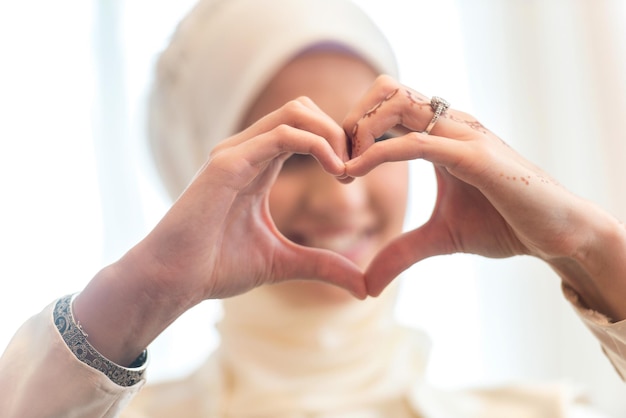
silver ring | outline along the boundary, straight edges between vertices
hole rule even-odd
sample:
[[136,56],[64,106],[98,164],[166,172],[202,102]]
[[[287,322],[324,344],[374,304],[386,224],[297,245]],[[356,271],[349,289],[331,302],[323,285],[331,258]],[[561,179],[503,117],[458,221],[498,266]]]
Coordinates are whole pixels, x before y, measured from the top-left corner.
[[433,96],[430,105],[434,113],[433,117],[423,133],[430,134],[430,132],[433,128],[437,122],[439,118],[450,106],[449,102],[442,98],[437,96]]

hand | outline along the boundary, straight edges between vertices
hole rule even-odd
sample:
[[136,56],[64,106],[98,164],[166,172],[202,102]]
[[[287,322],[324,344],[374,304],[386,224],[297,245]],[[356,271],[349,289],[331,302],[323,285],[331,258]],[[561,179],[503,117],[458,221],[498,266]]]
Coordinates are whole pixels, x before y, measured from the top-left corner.
[[346,139],[343,130],[310,100],[301,98],[286,105],[214,148],[207,163],[160,223],[139,248],[149,255],[148,262],[159,266],[158,276],[165,282],[168,295],[185,287],[204,298],[223,298],[239,294],[258,286],[290,279],[318,279],[343,287],[360,297],[366,296],[363,277],[359,269],[348,260],[330,251],[303,247],[288,240],[278,232],[269,213],[268,194],[283,163],[292,153],[312,154],[325,170],[336,177],[344,175],[344,163],[333,148],[345,150]]
[[[575,260],[593,235],[589,227],[572,232],[573,225],[585,225],[584,219],[599,213],[597,208],[570,193],[541,170],[523,158],[471,116],[455,110],[449,110],[443,114],[429,135],[419,132],[427,126],[433,115],[429,99],[383,75],[344,121],[344,130],[352,135],[353,159],[346,164],[346,175],[360,177],[384,162],[421,158],[434,163],[438,187],[437,200],[431,217],[424,225],[397,238],[378,254],[365,272],[369,294],[376,295],[401,272],[413,264],[427,257],[458,252],[473,253],[489,257],[507,257],[520,254],[537,256],[555,265],[563,265],[563,260]],[[402,136],[375,143],[374,139],[390,129],[403,130]],[[573,270],[568,261],[568,270]]]
[[289,103],[217,146],[189,186],[148,236],[115,263],[100,271],[74,301],[75,315],[89,334],[89,341],[105,356],[119,364],[128,364],[177,317],[194,305],[205,299],[234,296],[261,285],[292,279],[314,279],[328,282],[344,288],[362,299],[367,295],[362,271],[349,260],[331,251],[300,246],[286,239],[276,228],[269,212],[268,195],[284,161],[294,153],[310,154],[316,158],[325,171],[339,178],[345,174],[344,160],[337,155],[346,155],[346,135],[335,122],[308,99],[302,98]]

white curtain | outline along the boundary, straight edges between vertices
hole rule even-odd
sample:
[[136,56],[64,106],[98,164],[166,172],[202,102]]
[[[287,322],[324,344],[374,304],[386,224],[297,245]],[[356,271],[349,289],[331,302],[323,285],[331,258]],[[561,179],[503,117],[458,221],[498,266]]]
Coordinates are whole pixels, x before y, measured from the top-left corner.
[[[585,0],[489,0],[471,1],[458,0],[473,112],[521,153],[544,168],[571,190],[598,203],[621,219],[626,221],[626,199],[623,191],[626,181],[626,11],[622,0],[589,1]],[[591,394],[591,398],[616,416],[626,416],[626,386],[619,380],[594,341],[562,299],[558,280],[551,270],[535,260],[521,258],[507,261],[478,260],[476,264],[477,291],[480,309],[485,358],[483,379],[489,383],[521,378],[530,379],[560,379],[580,384]]]
[[64,0],[57,2],[38,0],[0,2],[0,53],[2,61],[0,68],[0,189],[3,193],[0,214],[0,353],[21,323],[58,297],[81,288],[101,264],[102,223],[92,128],[93,103],[96,95],[92,56],[92,3],[84,0]]

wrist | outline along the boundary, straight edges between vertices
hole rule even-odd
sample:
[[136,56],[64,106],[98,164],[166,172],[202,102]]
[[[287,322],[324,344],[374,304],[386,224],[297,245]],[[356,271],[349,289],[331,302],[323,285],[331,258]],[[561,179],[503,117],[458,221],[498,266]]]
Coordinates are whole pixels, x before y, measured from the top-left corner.
[[143,379],[147,364],[147,351],[143,351],[141,355],[128,367],[124,367],[112,362],[96,350],[87,340],[88,335],[84,331],[80,323],[76,321],[73,314],[72,305],[73,295],[68,295],[61,298],[56,302],[53,314],[54,322],[61,336],[72,353],[82,362],[105,374],[109,379],[118,385],[125,387],[134,385]]
[[87,339],[92,346],[105,357],[119,365],[126,366],[133,362],[159,334],[179,316],[189,308],[191,302],[168,297],[162,281],[153,267],[145,268],[144,263],[137,263],[132,253],[128,253],[120,260],[102,269],[74,299],[73,310],[76,319],[88,335]]
[[561,277],[566,285],[574,290],[579,296],[583,305],[608,317],[613,321],[618,321],[626,319],[626,306],[623,302],[626,292],[626,229],[623,224],[605,212],[599,210],[587,214],[585,223],[572,229],[578,237],[582,237],[581,243],[570,257],[563,257],[548,262]]

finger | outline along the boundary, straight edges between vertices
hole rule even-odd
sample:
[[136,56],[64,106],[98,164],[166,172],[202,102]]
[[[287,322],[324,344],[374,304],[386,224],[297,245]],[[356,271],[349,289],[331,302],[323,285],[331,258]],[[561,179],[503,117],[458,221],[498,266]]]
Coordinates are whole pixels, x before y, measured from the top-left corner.
[[399,97],[401,86],[389,76],[380,76],[376,81],[373,86],[344,119],[342,126],[350,141],[350,153],[352,158],[360,155],[368,148],[375,143],[377,138],[382,137],[390,128],[403,124],[402,117],[402,101]]
[[452,251],[446,236],[441,228],[436,228],[432,222],[428,223],[417,229],[403,234],[392,241],[379,252],[370,263],[365,273],[365,278],[369,296],[378,296],[386,287],[392,281],[408,268],[422,260],[437,255],[448,254]]
[[[366,115],[375,116],[380,109],[382,103],[387,102],[397,94],[402,85],[391,77],[386,75],[381,75],[376,80],[370,89],[366,93],[357,103],[346,116],[342,124],[345,132],[352,136],[355,127]],[[385,131],[384,130],[379,133],[379,135]],[[394,125],[389,125],[388,128]]]
[[337,123],[337,122],[321,109],[317,104],[307,97],[302,97],[301,100],[305,100],[310,108],[316,111],[321,119],[325,119],[326,125],[332,128],[332,134],[326,135],[320,135],[327,139],[332,148],[339,157],[345,162],[350,159],[350,149],[349,147],[350,143],[342,128]]
[[325,171],[332,175],[339,177],[345,175],[345,163],[335,152],[329,142],[325,138],[314,133],[287,125],[280,125],[269,131],[239,145],[237,149],[249,162],[253,166],[262,166],[268,162],[280,156],[286,158],[293,153],[311,155],[317,160]]
[[215,154],[223,149],[238,145],[255,137],[270,131],[282,125],[287,125],[299,129],[308,131],[326,139],[339,157],[344,161],[348,159],[346,135],[334,120],[320,109],[313,101],[306,97],[301,97],[288,102],[278,109],[265,116],[246,129],[223,142],[213,149]]
[[455,168],[464,161],[471,159],[472,153],[472,148],[467,142],[415,132],[411,132],[405,135],[376,143],[361,155],[349,161],[345,165],[346,175],[358,177],[366,174],[378,166],[386,162],[405,161],[416,159],[423,159],[448,168]]
[[291,255],[282,263],[277,263],[278,276],[286,280],[291,279],[297,279],[318,280],[338,286],[347,290],[359,299],[363,299],[367,296],[367,292],[363,272],[352,262],[346,258],[338,254],[328,250],[311,248],[300,246],[287,240],[286,245],[291,249]]
[[[400,84],[389,76],[380,76],[372,88],[344,120],[343,127],[350,137],[352,144],[352,157],[359,156],[375,143],[377,138],[395,127],[400,127],[407,131],[422,132],[434,120],[435,110],[429,98]],[[456,110],[448,109],[441,114],[431,130],[431,134],[453,138],[458,140],[467,139],[491,133],[471,115]]]
[[335,153],[326,139],[310,132],[292,127],[288,125],[279,125],[270,131],[243,142],[236,146],[224,149],[211,157],[209,164],[212,167],[210,181],[238,190],[246,186],[271,164],[275,163],[275,175],[284,160],[293,153],[312,155],[320,164],[323,169],[333,176],[343,176],[345,172],[345,164]]

